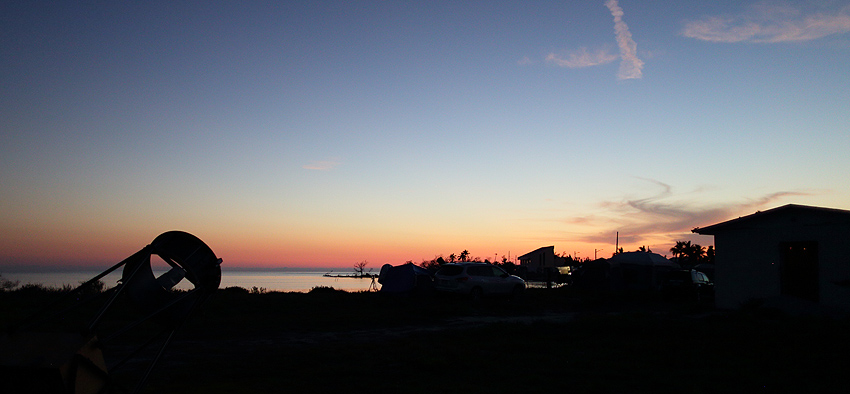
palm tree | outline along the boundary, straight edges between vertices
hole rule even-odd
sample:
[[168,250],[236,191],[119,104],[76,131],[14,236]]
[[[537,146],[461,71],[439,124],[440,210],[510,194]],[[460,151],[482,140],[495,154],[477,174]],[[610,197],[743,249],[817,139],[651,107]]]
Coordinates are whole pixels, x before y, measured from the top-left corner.
[[669,250],[682,266],[692,266],[698,263],[706,253],[705,248],[698,244],[691,243],[691,241],[677,241],[675,246]]
[[700,263],[698,262],[703,259],[706,253],[705,248],[698,244],[692,244],[691,249],[687,252],[687,256],[690,262],[694,264]]
[[707,263],[714,264],[715,260],[715,251],[714,247],[710,245],[708,247],[706,251],[705,262]]
[[692,248],[691,241],[677,241],[674,247],[671,248],[670,251],[673,255],[673,257],[679,258],[685,256],[690,249]]

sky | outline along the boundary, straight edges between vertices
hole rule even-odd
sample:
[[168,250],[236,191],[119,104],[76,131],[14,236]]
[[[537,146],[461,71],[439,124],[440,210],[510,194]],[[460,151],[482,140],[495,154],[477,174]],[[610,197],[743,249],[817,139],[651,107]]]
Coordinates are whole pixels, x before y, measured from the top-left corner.
[[674,242],[688,240],[707,246],[714,241],[689,230],[790,203],[850,210],[850,72],[850,1],[746,1],[739,2],[602,0],[598,1],[294,1],[1,2],[0,7],[0,266],[75,266],[108,267],[133,254],[166,230],[183,230],[197,236],[231,267],[349,267],[365,259],[369,269],[466,251],[482,259],[512,258],[546,245],[576,257],[609,257],[617,244],[628,251],[644,246],[667,256]]

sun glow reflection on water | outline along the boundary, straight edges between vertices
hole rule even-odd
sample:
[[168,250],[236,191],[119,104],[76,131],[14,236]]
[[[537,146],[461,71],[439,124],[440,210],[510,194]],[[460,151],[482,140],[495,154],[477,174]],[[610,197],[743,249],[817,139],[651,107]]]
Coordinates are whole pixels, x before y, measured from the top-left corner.
[[339,290],[354,291],[368,290],[372,282],[369,278],[348,278],[326,277],[322,275],[330,271],[311,271],[295,272],[291,271],[279,272],[266,272],[234,271],[234,272],[223,272],[221,288],[235,286],[249,289],[253,287],[264,288],[269,291],[306,292],[315,287],[332,287]]

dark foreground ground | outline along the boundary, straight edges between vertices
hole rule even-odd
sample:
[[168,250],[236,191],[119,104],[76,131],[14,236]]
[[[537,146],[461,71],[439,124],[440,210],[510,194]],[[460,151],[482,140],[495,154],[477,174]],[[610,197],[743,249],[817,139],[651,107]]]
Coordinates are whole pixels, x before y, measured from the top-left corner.
[[[388,298],[376,293],[348,293],[322,289],[309,293],[275,293],[253,294],[241,289],[227,289],[216,292],[197,315],[182,329],[142,391],[149,393],[292,393],[365,392],[404,393],[475,393],[554,392],[593,393],[809,393],[846,392],[850,386],[850,321],[785,315],[755,307],[744,311],[718,312],[708,306],[658,300],[651,297],[595,297],[573,294],[567,289],[531,289],[519,300],[496,299],[473,303],[466,299],[439,297]],[[35,303],[7,293],[0,297],[4,325]],[[140,369],[132,364],[112,377],[117,381],[134,381]],[[106,348],[107,362],[112,357]]]

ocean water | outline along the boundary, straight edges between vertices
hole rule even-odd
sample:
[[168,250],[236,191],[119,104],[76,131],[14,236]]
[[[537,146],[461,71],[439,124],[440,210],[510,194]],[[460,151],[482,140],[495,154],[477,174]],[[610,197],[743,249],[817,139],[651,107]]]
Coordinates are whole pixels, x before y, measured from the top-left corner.
[[[332,287],[339,290],[352,291],[362,291],[369,290],[373,280],[367,278],[346,278],[328,277],[322,276],[326,273],[345,275],[354,273],[354,270],[336,269],[302,269],[296,268],[286,269],[264,270],[229,269],[222,266],[222,279],[219,288],[234,287],[242,287],[250,290],[255,287],[269,291],[294,292],[307,292],[316,287]],[[12,281],[19,281],[20,285],[31,284],[37,284],[49,287],[77,286],[91,279],[105,271],[105,270],[47,271],[34,271],[20,270],[0,272],[3,278]],[[102,279],[108,288],[116,285],[121,277],[122,272],[120,268]],[[176,287],[180,289],[189,290],[195,287],[185,279],[178,283]],[[375,281],[375,285],[380,289],[380,285]],[[154,272],[157,276],[163,272]]]

